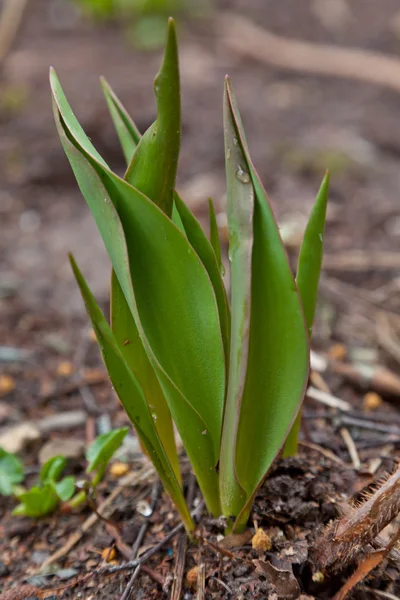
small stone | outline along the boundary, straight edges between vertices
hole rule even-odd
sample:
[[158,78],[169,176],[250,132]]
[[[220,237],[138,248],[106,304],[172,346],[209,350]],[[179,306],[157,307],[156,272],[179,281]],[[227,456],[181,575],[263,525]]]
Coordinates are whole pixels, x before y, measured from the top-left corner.
[[84,454],[84,443],[80,440],[72,438],[63,438],[65,439],[52,440],[44,444],[39,453],[39,458],[40,464],[43,464],[56,456],[63,456],[68,459],[80,459]]
[[341,361],[342,360],[347,357],[347,348],[344,344],[338,343],[336,343],[329,348],[328,355],[329,359]]
[[65,568],[67,569],[62,569],[57,572],[56,575],[59,579],[64,580],[66,580],[76,576],[79,573],[77,569],[71,568]]
[[58,375],[62,377],[66,377],[70,376],[73,372],[73,366],[71,362],[67,361],[63,361],[58,364],[56,371],[57,375]]
[[108,547],[104,548],[101,555],[103,560],[107,562],[112,562],[116,557],[116,552],[115,548],[111,547]]
[[381,396],[375,392],[369,392],[364,396],[363,401],[363,405],[364,409],[369,411],[373,411],[380,407],[383,402],[383,400]]
[[142,500],[137,503],[136,508],[137,512],[143,516],[147,517],[151,516],[152,512],[153,512],[148,502],[144,500]]
[[39,565],[40,565],[48,558],[50,554],[46,551],[37,550],[33,552],[31,556],[31,560],[34,564]]
[[129,465],[125,463],[119,462],[117,462],[112,464],[109,471],[112,476],[118,478],[123,476],[127,474],[129,470]]
[[24,449],[28,444],[28,443],[40,439],[40,432],[34,423],[26,422],[15,426],[7,428],[0,433],[0,446],[6,451],[12,453],[18,453]]

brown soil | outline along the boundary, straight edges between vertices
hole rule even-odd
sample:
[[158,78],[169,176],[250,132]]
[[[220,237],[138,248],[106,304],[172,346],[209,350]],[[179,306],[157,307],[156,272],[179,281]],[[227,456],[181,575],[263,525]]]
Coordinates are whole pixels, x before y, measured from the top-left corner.
[[[21,454],[35,476],[38,466],[38,451],[45,441],[63,436],[91,440],[102,415],[108,415],[113,427],[125,424],[125,417],[106,382],[91,388],[96,407],[83,402],[79,388],[67,394],[70,378],[56,374],[61,361],[73,361],[74,369],[101,368],[98,352],[88,337],[87,320],[66,258],[72,250],[98,298],[106,305],[109,268],[105,252],[59,142],[52,117],[48,78],[48,65],[55,66],[74,111],[95,145],[117,171],[123,169],[122,159],[97,78],[104,74],[143,131],[153,120],[152,80],[158,68],[160,52],[141,53],[125,43],[120,24],[91,24],[75,14],[60,0],[34,0],[28,6],[13,46],[2,66],[0,93],[0,270],[0,345],[33,351],[29,361],[0,362],[2,372],[13,377],[17,387],[0,401],[0,427],[81,408],[89,412],[86,424],[71,431],[50,431]],[[332,168],[332,187],[326,239],[327,257],[342,257],[338,265],[326,269],[314,337],[315,348],[336,357],[341,342],[351,363],[355,351],[367,350],[373,361],[398,373],[399,345],[381,329],[382,320],[398,315],[400,309],[395,287],[384,287],[396,280],[400,259],[388,266],[378,260],[386,252],[397,253],[400,248],[399,95],[373,85],[281,71],[230,53],[223,45],[211,19],[181,23],[183,135],[179,181],[182,192],[202,222],[206,221],[206,198],[212,194],[221,213],[224,206],[224,165],[221,99],[224,73],[232,75],[254,161],[274,204],[280,223],[292,231],[309,211],[325,167]],[[355,417],[369,418],[372,425],[390,420],[393,430],[376,432],[343,422],[341,414],[306,401],[303,438],[331,450],[343,463],[332,462],[319,452],[303,449],[299,459],[279,463],[270,475],[255,504],[253,519],[272,536],[272,548],[263,558],[278,562],[293,547],[293,572],[302,593],[314,598],[332,598],[356,567],[354,563],[320,583],[313,581],[308,549],[318,528],[335,516],[337,502],[358,492],[378,475],[392,470],[399,439],[398,394],[385,395],[378,413],[366,413],[361,389],[333,372],[326,379],[333,393],[352,403]],[[43,560],[66,541],[90,513],[57,515],[38,521],[11,518],[12,501],[0,499],[0,590],[6,599],[43,597],[44,588],[59,598],[120,598],[131,573],[86,575],[102,564],[100,553],[115,542],[101,521],[57,564],[53,574],[31,579]],[[233,9],[275,33],[312,41],[400,54],[400,14],[397,0],[380,0],[378,7],[363,0],[343,1],[344,11],[340,23],[328,11],[329,1],[222,0],[216,3],[221,10]],[[184,572],[204,561],[206,574],[206,598],[275,598],[269,577],[256,571],[255,554],[248,542],[224,554],[214,548],[224,524],[203,518],[198,533],[201,538],[188,546]],[[147,562],[130,596],[135,599],[168,597],[177,554],[178,535]],[[114,503],[112,520],[119,525],[123,543],[133,545],[143,519],[135,510],[137,499],[149,497],[152,482],[123,492]],[[144,547],[162,539],[178,520],[166,497],[159,496]],[[357,598],[374,598],[373,588],[400,595],[398,571],[390,563],[385,572],[380,569],[352,595]],[[339,429],[348,426],[364,465],[382,459],[376,475],[354,471]],[[373,267],[351,266],[355,250],[373,252],[377,258]],[[98,504],[118,484],[108,476],[99,490]],[[76,577],[63,582],[56,569],[76,569]],[[181,598],[196,598],[196,592],[186,585]],[[70,467],[79,474],[83,464],[79,459]],[[141,460],[134,454],[130,463],[134,469]],[[297,246],[294,233],[288,245]],[[115,560],[124,563],[120,551]]]

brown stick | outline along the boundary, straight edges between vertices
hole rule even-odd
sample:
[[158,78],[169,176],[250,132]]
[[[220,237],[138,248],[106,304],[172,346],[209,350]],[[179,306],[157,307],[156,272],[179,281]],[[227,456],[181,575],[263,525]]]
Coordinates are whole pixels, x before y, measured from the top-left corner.
[[185,566],[186,555],[187,545],[187,537],[185,533],[180,535],[178,542],[177,549],[177,555],[175,567],[174,572],[174,576],[171,593],[170,600],[180,600],[183,586],[183,582]]
[[27,5],[27,0],[6,0],[0,16],[0,63],[4,60],[8,53],[18,31],[18,29],[21,23],[24,10]]
[[301,41],[288,38],[274,34],[253,23],[246,18],[232,13],[224,12],[217,19],[217,26],[218,34],[222,36],[223,44],[228,48],[240,54],[282,69],[357,80],[387,87],[400,93],[400,62],[397,58],[376,52]]

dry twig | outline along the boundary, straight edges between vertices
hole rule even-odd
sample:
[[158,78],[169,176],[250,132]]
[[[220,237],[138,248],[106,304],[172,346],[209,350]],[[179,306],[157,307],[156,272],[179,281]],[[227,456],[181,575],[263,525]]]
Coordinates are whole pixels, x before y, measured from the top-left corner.
[[177,550],[177,556],[174,571],[172,588],[171,593],[170,600],[180,600],[182,591],[185,566],[186,553],[187,547],[187,538],[186,534],[181,534],[178,541]]
[[353,466],[355,470],[359,470],[361,466],[361,462],[358,453],[357,449],[351,436],[349,430],[345,427],[340,428],[340,433],[346,445],[349,454],[352,461]]
[[351,410],[351,405],[347,402],[323,391],[310,386],[306,392],[306,396],[314,400],[332,408],[336,408],[342,411],[347,411]]
[[197,591],[196,600],[205,600],[205,565],[206,564],[202,563],[199,565],[197,577]]
[[4,60],[8,53],[17,33],[22,20],[23,13],[27,4],[27,0],[6,0],[0,16],[0,63]]
[[[382,53],[295,40],[274,34],[253,23],[247,18],[231,13],[223,12],[217,19],[218,32],[222,37],[222,43],[230,50],[278,68],[307,73],[351,79],[384,86],[400,93],[400,61],[395,57],[388,56]],[[353,261],[357,267],[376,263],[377,259],[357,256]],[[398,269],[400,260],[400,254],[390,256],[390,260],[381,259],[379,266],[383,263],[392,267],[395,261]],[[341,269],[343,262],[338,258],[332,257],[332,264]]]

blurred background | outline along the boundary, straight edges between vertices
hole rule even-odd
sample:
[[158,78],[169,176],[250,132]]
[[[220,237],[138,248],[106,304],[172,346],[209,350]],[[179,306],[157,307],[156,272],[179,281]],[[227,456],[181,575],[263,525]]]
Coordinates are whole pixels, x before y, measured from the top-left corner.
[[217,208],[221,237],[226,243],[222,111],[223,77],[228,72],[233,79],[253,159],[270,196],[294,265],[305,222],[326,167],[331,169],[332,179],[326,238],[326,259],[314,339],[316,347],[332,352],[356,351],[375,361],[379,355],[397,368],[400,352],[396,332],[399,328],[400,204],[400,6],[398,0],[124,0],[2,0],[0,23],[0,320],[0,345],[30,349],[43,354],[49,366],[74,353],[87,320],[66,256],[72,250],[98,299],[106,306],[110,271],[103,246],[60,144],[53,119],[48,80],[49,65],[54,66],[77,117],[101,154],[118,172],[123,173],[123,159],[99,84],[99,76],[104,74],[143,132],[156,117],[152,83],[159,66],[167,15],[176,15],[179,25],[183,129],[178,189],[206,227],[208,197],[212,195]]

